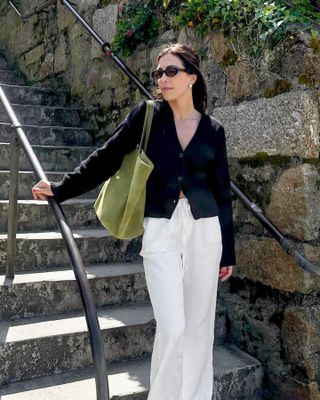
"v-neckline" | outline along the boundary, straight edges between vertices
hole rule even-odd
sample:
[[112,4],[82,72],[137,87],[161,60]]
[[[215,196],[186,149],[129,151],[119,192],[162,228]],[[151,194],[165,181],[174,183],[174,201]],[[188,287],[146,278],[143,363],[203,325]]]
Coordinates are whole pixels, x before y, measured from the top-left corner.
[[170,106],[168,105],[170,109],[171,122],[172,124],[175,136],[176,139],[178,143],[182,153],[185,153],[190,146],[190,145],[198,134],[199,128],[204,118],[204,113],[201,113],[201,116],[195,131],[193,135],[188,143],[184,150],[181,144],[179,139],[177,130],[174,118],[173,112]]

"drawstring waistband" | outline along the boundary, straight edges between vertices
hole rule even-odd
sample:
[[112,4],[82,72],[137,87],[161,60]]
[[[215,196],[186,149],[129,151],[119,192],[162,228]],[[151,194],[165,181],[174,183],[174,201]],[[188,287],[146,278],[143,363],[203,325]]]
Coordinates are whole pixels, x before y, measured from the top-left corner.
[[189,200],[185,197],[181,198],[180,197],[177,205],[177,207],[182,208],[186,210],[190,210],[190,205]]

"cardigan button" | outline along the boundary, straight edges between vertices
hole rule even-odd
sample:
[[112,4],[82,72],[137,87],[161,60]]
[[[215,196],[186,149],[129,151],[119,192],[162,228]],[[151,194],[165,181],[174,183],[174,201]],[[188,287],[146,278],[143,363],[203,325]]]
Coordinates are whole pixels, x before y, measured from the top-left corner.
[[176,179],[180,182],[184,179],[182,178],[184,177],[180,176]]
[[183,158],[184,156],[184,154],[183,153],[179,153],[179,158]]

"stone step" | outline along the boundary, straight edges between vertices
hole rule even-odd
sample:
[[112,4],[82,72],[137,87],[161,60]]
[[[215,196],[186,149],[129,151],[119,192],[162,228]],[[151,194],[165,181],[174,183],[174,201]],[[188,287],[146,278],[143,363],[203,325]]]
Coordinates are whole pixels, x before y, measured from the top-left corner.
[[[32,192],[31,190],[33,185],[38,182],[38,180],[34,172],[29,171],[19,171],[19,183],[18,198],[22,200],[29,200],[33,199]],[[9,186],[9,172],[4,170],[0,171],[0,199],[4,200],[8,200]],[[63,172],[49,172],[46,174],[49,181],[61,181],[63,174]],[[78,198],[96,198],[98,193],[99,188],[97,188],[83,195]]]
[[[32,145],[33,149],[43,169],[47,171],[51,171],[72,170],[76,167],[92,153],[95,149],[94,147],[82,146],[42,146]],[[10,169],[10,156],[11,152],[9,143],[0,143],[0,169]],[[21,148],[19,164],[19,169],[27,171],[31,171],[32,167],[23,150]]]
[[[71,266],[64,241],[59,231],[43,231],[38,233],[21,233],[17,234],[17,257],[16,272],[52,270],[58,267],[67,267]],[[84,257],[84,262],[88,264],[114,262],[122,262],[138,260],[140,257],[137,250],[140,244],[139,238],[129,241],[118,240],[112,236],[104,229],[85,229],[81,230],[74,230],[73,234],[81,255]],[[4,269],[6,264],[6,258],[7,234],[0,234],[0,273],[4,273]]]
[[[0,276],[0,301],[2,305],[0,311],[0,321],[12,321],[22,318],[37,318],[52,315],[58,315],[70,312],[82,312],[83,308],[73,270],[60,269],[55,271],[17,274],[12,282],[7,282],[4,275]],[[142,263],[133,262],[121,263],[98,264],[85,267],[96,306],[101,307],[123,304],[144,303],[150,302],[145,280],[144,269]],[[215,326],[215,343],[220,344],[224,343],[226,336],[226,312],[225,307],[218,297],[216,309]],[[29,301],[25,301],[27,295]]]
[[13,72],[9,70],[0,68],[0,83],[7,83],[20,84],[24,84],[25,82],[22,78]]
[[[93,133],[82,128],[74,127],[44,126],[29,125],[23,125],[24,131],[29,141],[32,145],[44,145],[67,146],[93,146]],[[0,141],[10,143],[14,131],[9,123],[0,123]]]
[[0,55],[0,69],[6,69],[8,68],[8,64],[5,56],[1,54]]
[[[0,322],[0,385],[77,369],[89,367],[92,363],[91,353],[85,317],[81,311],[64,315],[5,322]],[[152,308],[149,303],[112,306],[98,310],[98,318],[105,346],[107,362],[118,361],[124,358],[133,358],[151,353],[155,329],[155,325]]]
[[31,86],[12,84],[7,84],[1,83],[1,86],[7,97],[10,103],[18,104],[37,105],[54,106],[58,106],[62,107],[66,106],[69,102],[68,94],[66,92]]
[[[47,106],[22,105],[18,104],[11,104],[14,111],[20,123],[26,124],[47,125],[67,126],[70,127],[75,126],[79,126],[80,122],[79,108]],[[0,103],[0,122],[10,122],[8,117],[2,105]]]
[[[74,273],[72,269],[57,269],[53,271],[20,274],[16,274],[12,283],[7,286],[4,274],[0,278],[0,321],[22,318],[38,317],[69,312],[82,311],[83,307]],[[149,298],[146,287],[143,265],[137,262],[133,263],[116,263],[89,265],[85,267],[97,308],[117,304],[147,302]]]
[[[73,270],[67,269],[59,269],[54,271],[40,272],[21,274],[16,274],[12,282],[8,282],[4,275],[0,276],[0,301],[2,305],[0,312],[0,321],[12,321],[21,318],[31,318],[48,316],[53,314],[57,315],[69,312],[82,311],[83,307]],[[143,303],[150,302],[145,280],[144,269],[142,263],[132,262],[120,263],[100,264],[90,265],[85,267],[91,290],[97,307],[102,307],[123,304]],[[216,306],[215,327],[215,343],[220,344],[224,343],[227,335],[226,328],[226,310],[224,305],[218,297]],[[28,295],[28,302],[24,301]]]
[[[17,232],[27,232],[45,230],[52,230],[57,229],[57,224],[53,213],[48,205],[47,201],[23,200],[18,200],[18,225]],[[95,199],[70,199],[63,204],[63,209],[69,225],[71,229],[88,228],[92,228],[99,227],[100,225],[93,207]],[[0,200],[0,232],[5,233],[7,230],[8,200]]]
[[[212,399],[219,400],[259,400],[262,386],[262,370],[260,362],[234,346],[214,346],[214,393]],[[90,368],[82,371],[75,371],[13,384],[6,388],[0,389],[1,400],[59,400],[63,399],[68,400],[96,400],[94,370]],[[111,400],[146,400],[149,390],[150,358],[130,360],[110,364],[107,369]]]

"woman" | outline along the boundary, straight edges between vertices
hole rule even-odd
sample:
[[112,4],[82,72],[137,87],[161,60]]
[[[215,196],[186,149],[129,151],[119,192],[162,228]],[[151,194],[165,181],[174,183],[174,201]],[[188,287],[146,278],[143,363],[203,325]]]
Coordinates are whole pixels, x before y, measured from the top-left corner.
[[[175,43],[162,50],[158,56],[157,69],[151,74],[158,84],[154,96],[157,101],[146,155],[154,162],[154,169],[148,179],[141,255],[143,260],[147,285],[157,325],[151,363],[149,400],[208,400],[212,399],[213,379],[212,351],[214,338],[214,326],[218,279],[225,280],[232,274],[232,267],[235,263],[235,257],[231,194],[224,129],[218,121],[205,113],[207,94],[205,83],[199,68],[199,59],[190,47]],[[40,181],[33,189],[34,199],[42,199],[54,195],[60,202],[90,190],[110,177],[119,169],[123,156],[134,149],[140,140],[146,105],[141,101],[128,115],[105,145],[93,153],[72,172],[65,175],[60,183]]]

